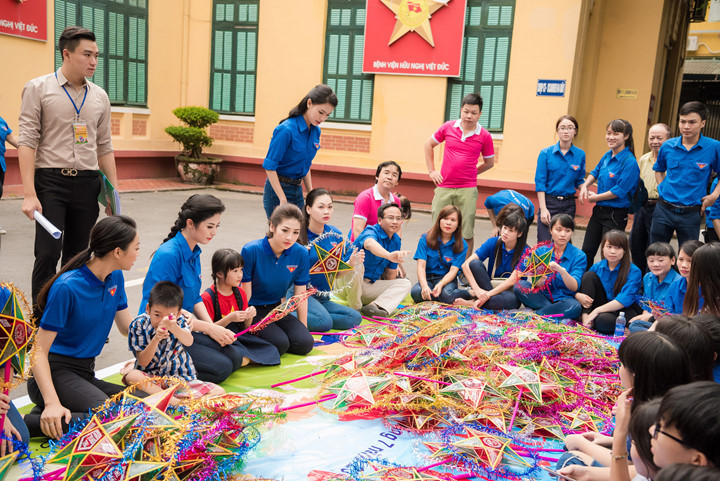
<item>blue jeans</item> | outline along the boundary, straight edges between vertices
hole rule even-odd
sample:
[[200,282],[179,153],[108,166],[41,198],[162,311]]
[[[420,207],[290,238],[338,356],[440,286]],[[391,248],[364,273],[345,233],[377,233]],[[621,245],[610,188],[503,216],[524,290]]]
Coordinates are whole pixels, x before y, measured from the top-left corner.
[[362,320],[361,314],[357,311],[347,306],[332,301],[329,296],[314,296],[308,297],[307,327],[311,332],[325,332],[331,329],[342,330],[350,329],[360,324]]
[[7,418],[17,430],[19,433],[21,438],[20,440],[25,444],[29,443],[30,437],[28,429],[24,421],[22,416],[18,410],[12,402],[10,402],[10,408],[7,413]]
[[[304,200],[302,188],[302,184],[297,186],[281,182],[280,184],[288,202],[299,207],[302,211],[304,207]],[[276,194],[269,181],[266,179],[263,196],[263,205],[267,218],[269,219],[273,211],[280,203],[279,199]]]
[[[465,299],[471,299],[472,297],[468,291],[464,289],[458,289],[458,285],[456,281],[452,281],[444,286],[439,296],[431,296],[431,300],[447,304],[452,304],[454,300],[461,297]],[[421,293],[422,289],[418,282],[412,288],[410,293],[415,303],[425,302]],[[426,281],[431,290],[438,284],[442,277],[429,277]]]
[[[499,310],[518,309],[520,306],[518,299],[512,290],[506,290],[492,297],[480,307],[483,309],[492,310]],[[478,259],[474,259],[469,265],[472,274],[481,289],[488,291],[493,289],[490,276],[484,263]]]
[[526,306],[536,311],[536,314],[541,315],[561,314],[564,318],[571,319],[576,319],[581,315],[582,307],[576,299],[572,298],[567,298],[552,302],[543,291],[535,293],[529,292],[524,292],[520,287],[527,289],[531,289],[531,285],[528,281],[522,280],[514,288],[514,292],[520,302]]
[[700,230],[700,212],[690,212],[682,214],[671,212],[659,201],[654,211],[650,234],[650,243],[659,242],[670,242],[673,232],[677,232],[678,244],[680,247],[685,241],[698,239]]
[[637,320],[632,322],[628,325],[628,329],[630,333],[646,331],[652,326],[653,322],[641,320]]

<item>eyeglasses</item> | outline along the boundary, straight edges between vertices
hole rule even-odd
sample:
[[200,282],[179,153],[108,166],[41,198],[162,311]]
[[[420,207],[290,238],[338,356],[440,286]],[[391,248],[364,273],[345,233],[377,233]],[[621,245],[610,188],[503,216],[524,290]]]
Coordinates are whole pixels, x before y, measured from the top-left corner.
[[387,216],[383,217],[383,218],[391,222],[402,222],[404,219],[404,217]]
[[563,126],[558,128],[557,131],[562,132],[572,132],[576,130],[575,127],[567,127]]
[[659,432],[660,433],[681,444],[688,447],[692,447],[689,444],[682,440],[660,429],[660,421],[659,421],[655,423],[654,428],[653,434],[652,436],[654,440],[657,440],[658,436]]

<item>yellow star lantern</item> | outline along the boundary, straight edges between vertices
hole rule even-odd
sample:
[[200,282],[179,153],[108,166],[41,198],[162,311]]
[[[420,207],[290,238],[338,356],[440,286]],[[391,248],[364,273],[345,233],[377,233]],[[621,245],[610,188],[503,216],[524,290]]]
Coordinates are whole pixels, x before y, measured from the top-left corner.
[[332,291],[336,278],[339,273],[344,271],[353,270],[353,267],[342,260],[344,245],[344,241],[337,244],[329,252],[316,244],[314,245],[319,261],[310,268],[309,274],[324,274]]
[[434,41],[430,24],[431,15],[447,4],[449,0],[381,0],[381,2],[394,12],[397,20],[388,45],[390,45],[399,39],[407,33],[412,31],[419,35],[432,46],[434,47]]

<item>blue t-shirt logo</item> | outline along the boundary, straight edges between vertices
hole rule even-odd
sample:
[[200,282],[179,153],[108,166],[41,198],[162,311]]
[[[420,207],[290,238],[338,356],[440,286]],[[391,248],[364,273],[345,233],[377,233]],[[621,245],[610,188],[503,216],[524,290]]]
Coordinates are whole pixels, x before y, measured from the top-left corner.
[[696,164],[700,169],[704,169],[709,165],[706,163],[696,163]]
[[108,291],[110,294],[110,295],[114,297],[115,294],[117,289],[117,285],[114,285],[108,289]]
[[452,257],[445,256],[444,259],[445,261],[449,263],[450,262],[452,261]]
[[611,172],[609,172],[609,178],[614,178],[616,174]]
[[576,165],[572,164],[571,166],[573,169],[573,170],[577,171],[579,169],[580,165]]
[[288,265],[287,268],[291,273],[294,272],[295,269],[296,271],[297,265]]

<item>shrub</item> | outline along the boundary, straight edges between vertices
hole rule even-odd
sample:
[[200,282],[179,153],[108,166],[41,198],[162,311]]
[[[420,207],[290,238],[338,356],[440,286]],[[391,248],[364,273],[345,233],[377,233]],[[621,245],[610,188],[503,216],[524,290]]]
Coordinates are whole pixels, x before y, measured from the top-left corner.
[[203,147],[207,147],[212,145],[213,140],[204,129],[219,120],[219,115],[215,112],[207,108],[190,106],[191,107],[180,107],[173,110],[173,114],[188,126],[172,126],[166,127],[165,131],[176,141],[182,145],[185,155],[191,158],[197,159],[201,158]]

